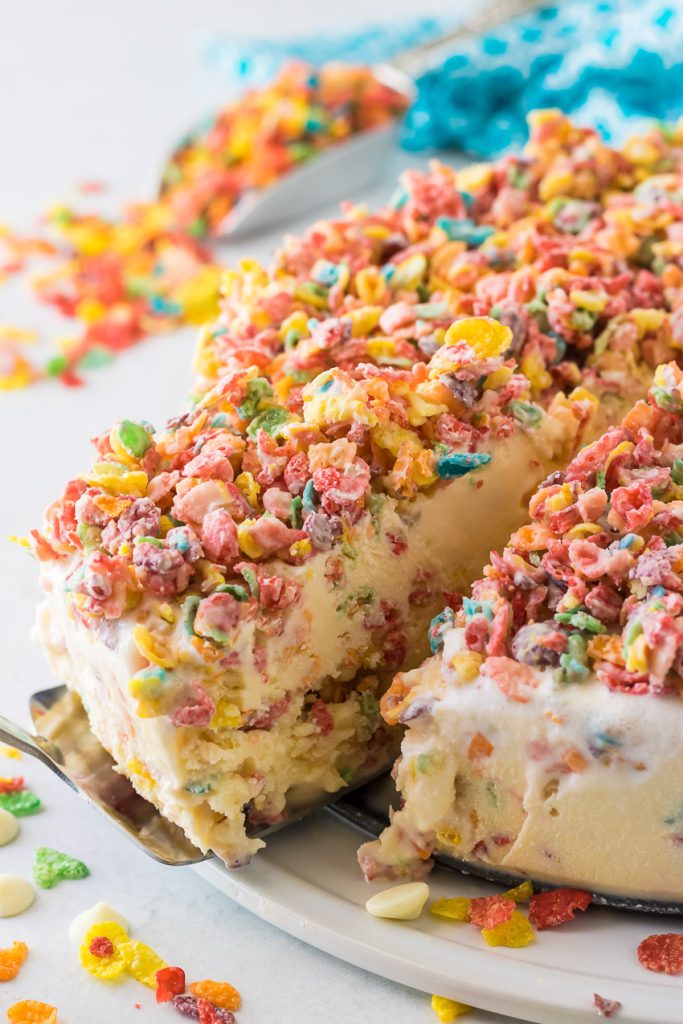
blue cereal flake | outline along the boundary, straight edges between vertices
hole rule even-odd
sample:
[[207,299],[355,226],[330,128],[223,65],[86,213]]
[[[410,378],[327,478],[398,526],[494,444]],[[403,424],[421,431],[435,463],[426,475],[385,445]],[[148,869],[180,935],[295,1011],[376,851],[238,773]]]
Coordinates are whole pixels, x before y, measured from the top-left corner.
[[494,615],[492,601],[480,601],[465,597],[463,599],[463,608],[467,620],[479,614],[483,614],[487,621],[492,622]]
[[337,265],[329,261],[323,260],[319,260],[314,266],[312,275],[315,281],[319,284],[330,287],[337,282],[339,275],[339,269]]
[[491,462],[492,456],[487,453],[455,453],[439,457],[436,466],[436,472],[441,479],[449,479],[458,478]]
[[446,607],[443,611],[433,618],[430,624],[428,635],[431,652],[435,654],[443,648],[444,644],[444,635],[454,624],[454,615],[451,607]]
[[483,244],[496,230],[492,227],[487,225],[480,225],[468,218],[456,218],[445,216],[441,216],[436,219],[436,225],[445,232],[449,240],[465,242],[470,248],[476,248]]
[[618,543],[618,549],[627,549],[631,547],[636,542],[638,538],[636,534],[632,533],[628,533],[621,538]]

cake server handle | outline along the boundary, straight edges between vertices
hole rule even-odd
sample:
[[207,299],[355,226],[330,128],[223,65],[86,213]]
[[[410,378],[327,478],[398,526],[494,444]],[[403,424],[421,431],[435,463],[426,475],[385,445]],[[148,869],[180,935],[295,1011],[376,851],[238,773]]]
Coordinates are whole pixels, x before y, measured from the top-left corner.
[[59,766],[64,763],[64,758],[59,748],[52,742],[38,735],[32,735],[23,728],[0,714],[0,741],[5,743],[39,760],[62,778],[66,778]]

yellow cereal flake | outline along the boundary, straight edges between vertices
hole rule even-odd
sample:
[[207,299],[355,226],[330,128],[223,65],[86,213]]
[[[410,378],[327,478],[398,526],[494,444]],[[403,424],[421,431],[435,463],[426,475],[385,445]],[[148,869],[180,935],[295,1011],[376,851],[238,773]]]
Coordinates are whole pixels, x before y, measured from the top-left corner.
[[149,661],[165,669],[173,669],[177,663],[175,658],[168,650],[162,641],[154,636],[142,624],[136,624],[133,633],[133,640],[140,654]]
[[255,524],[253,520],[246,520],[239,524],[237,530],[237,537],[240,549],[246,554],[248,558],[255,559],[259,558],[264,554],[264,550],[252,535],[252,531]]
[[134,775],[143,780],[151,787],[155,787],[156,783],[152,775],[145,767],[139,758],[135,757],[130,759],[127,764],[127,770],[129,774]]
[[447,331],[445,341],[446,345],[454,345],[461,341],[467,342],[474,350],[478,358],[484,359],[499,356],[508,349],[514,337],[509,327],[490,317],[473,317],[456,320]]
[[431,1006],[438,1018],[441,1024],[450,1024],[458,1018],[469,1012],[472,1008],[465,1004],[460,1002],[443,996],[433,995],[431,999]]
[[476,652],[466,651],[460,651],[453,655],[450,661],[450,665],[463,682],[471,682],[478,676],[484,657]]
[[238,728],[241,722],[241,709],[235,704],[226,700],[225,698],[221,698],[218,703],[216,710],[209,724],[211,728]]
[[145,943],[135,940],[128,943],[128,962],[127,967],[130,974],[141,983],[151,988],[157,988],[156,972],[168,966],[165,961],[161,958]]
[[529,881],[524,881],[517,886],[501,894],[501,898],[508,899],[518,903],[526,902],[530,899],[534,892],[532,883]]
[[456,847],[460,845],[462,841],[462,834],[456,829],[450,829],[448,830],[443,830],[436,833],[436,838],[439,845],[443,847]]
[[515,911],[510,919],[491,929],[483,929],[481,933],[487,945],[492,946],[503,946],[513,948],[521,948],[529,945],[535,941],[534,931],[527,917],[519,911]]
[[240,473],[235,479],[235,483],[253,509],[258,507],[258,495],[261,489],[259,485],[251,473],[246,471]]
[[465,922],[469,920],[469,912],[471,901],[469,898],[461,897],[448,898],[442,897],[435,901],[429,909],[431,914],[435,916],[447,918],[454,921]]
[[[128,968],[130,940],[126,932],[118,923],[112,921],[93,924],[87,932],[79,951],[79,958],[82,966],[94,976],[103,980],[112,980],[121,976]],[[91,951],[91,945],[98,939],[106,939],[111,944],[112,950],[110,954],[100,955]]]

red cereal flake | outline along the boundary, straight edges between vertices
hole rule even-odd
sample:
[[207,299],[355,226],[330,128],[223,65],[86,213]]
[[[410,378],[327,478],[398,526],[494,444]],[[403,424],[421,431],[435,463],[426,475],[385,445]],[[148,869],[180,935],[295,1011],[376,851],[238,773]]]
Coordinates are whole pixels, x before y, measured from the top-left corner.
[[592,901],[592,894],[581,890],[568,888],[561,888],[540,893],[531,896],[529,911],[529,921],[539,930],[555,927],[573,919],[576,910],[585,911]]
[[94,956],[102,958],[113,956],[114,951],[114,946],[110,939],[105,936],[97,936],[91,941],[89,948],[90,953]]
[[679,974],[683,969],[683,935],[673,933],[651,934],[639,944],[637,951],[639,962],[649,970],[660,973]]
[[158,970],[155,975],[157,983],[156,998],[157,1003],[169,1002],[175,996],[183,994],[185,990],[185,974],[182,968],[175,966],[169,966]]
[[24,778],[19,776],[14,777],[0,777],[0,793],[10,793],[23,791],[25,787]]
[[498,895],[475,898],[470,901],[469,914],[469,922],[481,929],[492,929],[510,920],[516,908],[515,902]]
[[619,1011],[622,1005],[620,1001],[607,999],[595,993],[593,997],[593,1004],[597,1011],[599,1016],[610,1018]]

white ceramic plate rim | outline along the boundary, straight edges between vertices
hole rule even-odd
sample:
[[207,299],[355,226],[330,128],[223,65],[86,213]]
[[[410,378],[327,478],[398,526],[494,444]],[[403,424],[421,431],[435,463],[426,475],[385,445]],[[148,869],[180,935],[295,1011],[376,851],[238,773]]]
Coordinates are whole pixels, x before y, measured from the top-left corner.
[[[683,1019],[683,983],[678,979],[646,972],[635,960],[636,938],[628,947],[632,954],[632,981],[623,978],[623,960],[614,974],[609,967],[615,941],[625,927],[641,938],[656,931],[677,931],[677,919],[597,910],[589,913],[606,916],[598,921],[582,920],[540,939],[538,944],[522,950],[483,947],[471,929],[439,921],[425,913],[417,922],[390,922],[371,918],[364,909],[364,899],[384,885],[370,887],[359,881],[353,851],[362,838],[356,830],[326,813],[270,839],[269,846],[247,868],[229,872],[215,859],[194,867],[208,882],[263,919],[302,940],[344,960],[389,979],[426,991],[459,999],[482,1009],[543,1024],[578,1024],[598,1018],[592,1003],[593,992],[622,1001],[618,1024],[680,1024]],[[468,879],[446,869],[437,869],[432,878],[433,894],[440,887],[450,893],[459,883],[486,894],[497,891],[493,885]],[[586,943],[596,971],[577,970],[561,962],[574,943]],[[324,883],[306,880],[321,869],[320,856],[327,856],[329,866]]]

